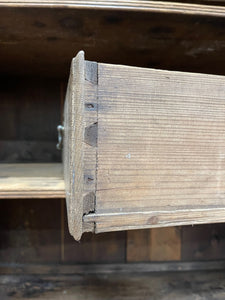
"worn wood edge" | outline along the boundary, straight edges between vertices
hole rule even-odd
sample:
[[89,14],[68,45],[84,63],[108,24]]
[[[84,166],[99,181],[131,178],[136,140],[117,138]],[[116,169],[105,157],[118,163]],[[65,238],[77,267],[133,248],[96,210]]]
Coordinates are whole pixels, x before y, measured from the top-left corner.
[[122,0],[118,2],[114,0],[104,1],[77,1],[73,0],[69,1],[58,0],[39,0],[35,1],[25,0],[0,0],[0,7],[26,7],[30,8],[34,7],[47,8],[60,8],[83,9],[113,10],[130,11],[139,11],[169,13],[173,13],[194,15],[217,16],[224,17],[225,13],[225,7],[223,6],[208,5],[185,3],[174,2],[152,1],[132,1]]
[[0,164],[0,199],[4,199],[29,198],[65,198],[65,189],[61,163],[33,163],[23,164],[20,163],[16,164]]
[[218,261],[178,262],[152,262],[142,263],[100,264],[74,264],[67,265],[47,264],[14,264],[0,263],[0,275],[20,275],[31,274],[60,275],[66,275],[89,274],[106,274],[141,273],[161,272],[176,271],[192,271],[203,270],[207,271],[214,270],[225,270],[225,261],[221,260],[222,261]]
[[120,213],[109,213],[99,214],[95,213],[84,216],[84,222],[96,222],[95,232],[98,233],[104,232],[115,231],[139,229],[164,227],[177,226],[202,224],[215,223],[220,223],[225,222],[225,207],[217,208],[191,209],[178,210],[174,207],[173,211],[156,211],[142,212]]
[[[71,66],[70,76],[68,84],[64,111],[67,113],[67,120],[64,118],[64,141],[63,152],[64,174],[66,193],[67,212],[69,229],[70,234],[77,240],[80,240],[83,230],[83,195],[84,175],[83,164],[84,166],[83,155],[83,149],[84,127],[83,121],[84,99],[84,67],[85,63],[84,58],[84,52],[80,51],[72,61]],[[71,98],[68,106],[68,99]]]
[[[84,185],[83,210],[83,215],[95,212],[96,200],[97,178],[97,152],[98,130],[98,105],[97,101],[98,79],[98,63],[90,61],[85,60],[85,66],[84,99],[84,122],[85,126],[84,133],[84,171],[85,173],[84,178],[89,178],[92,180],[85,180]],[[94,232],[95,228],[95,223],[83,223],[83,232]]]
[[9,192],[3,193],[5,192],[0,192],[0,199],[50,199],[65,198],[65,194],[64,190],[55,192],[54,190],[47,190],[42,192],[37,190],[32,190],[30,191],[14,192]]

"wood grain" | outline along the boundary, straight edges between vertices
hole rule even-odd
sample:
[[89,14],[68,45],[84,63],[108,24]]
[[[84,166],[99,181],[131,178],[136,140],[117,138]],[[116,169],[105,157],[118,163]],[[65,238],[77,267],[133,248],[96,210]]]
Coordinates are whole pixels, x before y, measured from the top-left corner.
[[96,202],[95,213],[83,217],[85,222],[91,221],[96,223],[95,232],[156,227],[215,222],[223,222],[225,218],[223,212],[225,208],[224,191],[224,167],[225,163],[223,151],[225,145],[224,134],[225,105],[223,100],[225,95],[224,77],[218,76],[177,72],[99,64],[98,69],[98,159]]
[[0,264],[0,275],[26,275],[31,274],[36,275],[40,274],[53,276],[55,273],[57,277],[61,273],[61,275],[76,276],[80,274],[90,275],[105,274],[120,274],[124,276],[126,274],[139,274],[157,272],[166,272],[170,271],[179,273],[183,271],[206,271],[213,271],[220,270],[224,271],[225,265],[224,260],[219,261],[214,260],[210,261],[203,261],[181,262],[170,262],[140,263],[117,263],[83,264],[40,264],[42,263],[36,264],[29,263],[23,264]]
[[224,121],[225,115],[224,110],[225,82],[224,77],[208,75],[119,66],[99,64],[99,76],[98,99],[99,103],[98,124],[98,184],[96,212],[128,212],[136,207],[145,211],[149,208],[171,207],[190,207],[196,203],[201,207],[209,205],[214,206],[225,204],[223,193],[225,187],[223,183],[225,162],[223,149],[225,145],[224,138]]
[[0,200],[0,225],[0,261],[5,264],[30,263],[38,264],[39,263],[61,263],[60,246],[60,200],[58,199],[17,199],[10,199],[6,198]]
[[137,230],[132,230],[127,232],[127,262],[158,261],[179,261],[181,258],[181,231],[179,227],[170,227],[166,228],[157,228]]
[[0,169],[0,199],[7,198],[54,198],[65,197],[65,189],[62,171],[62,164],[58,163],[51,163],[21,164],[1,164]]
[[225,8],[222,6],[204,5],[184,3],[156,1],[146,1],[136,0],[138,1],[122,0],[118,1],[114,0],[100,1],[96,0],[82,1],[78,1],[74,0],[70,1],[54,0],[39,0],[35,1],[25,0],[0,0],[0,7],[27,7],[64,8],[91,9],[117,10],[136,11],[157,12],[170,13],[189,14],[194,15],[217,16],[224,16],[225,12]]
[[224,227],[225,229],[225,224],[208,224],[204,226],[186,226],[182,228],[182,260],[185,261],[222,260],[224,260],[225,256],[225,234]]
[[127,232],[127,241],[126,254],[127,262],[141,262],[150,261],[150,252],[149,250],[151,246],[150,239],[151,231],[147,229],[141,229],[137,230],[132,230]]
[[27,7],[0,7],[0,37],[2,45],[0,49],[0,66],[2,74],[37,75],[41,78],[45,76],[62,78],[67,81],[71,60],[80,49],[85,50],[87,60],[136,66],[217,74],[224,74],[225,54],[224,38],[225,32],[225,18],[212,16],[181,14],[155,12],[100,9],[52,8],[30,7],[28,3]]
[[67,213],[70,233],[76,240],[80,240],[82,233],[86,231],[93,231],[93,224],[84,224],[82,219],[84,215],[94,211],[96,183],[96,147],[97,129],[96,125],[97,117],[97,100],[96,96],[97,74],[97,64],[90,62],[85,62],[84,57],[84,52],[80,51],[72,61],[70,76],[67,89],[64,112],[64,130],[63,153],[64,176],[66,191]]
[[57,137],[57,132],[56,128],[60,121],[59,92],[59,81],[54,79],[38,78],[31,76],[29,78],[20,76],[21,77],[3,75],[4,71],[0,77],[0,139],[0,163],[50,163],[61,162],[61,153],[56,149]]
[[173,210],[163,211],[156,210],[156,211],[150,210],[152,211],[138,212],[138,208],[135,208],[137,212],[133,213],[130,212],[126,213],[107,213],[96,214],[96,213],[85,215],[83,219],[85,223],[86,222],[96,222],[95,232],[97,233],[111,231],[130,230],[134,229],[153,228],[176,226],[212,223],[220,223],[225,222],[224,214],[225,210],[224,206],[214,208],[207,208],[197,209],[199,208],[189,209],[189,208],[181,210],[174,208]]
[[84,168],[83,138],[84,134],[83,114],[84,108],[84,52],[79,52],[77,56],[72,60],[69,80],[67,90],[64,109],[64,127],[63,150],[63,158],[64,176],[66,193],[67,211],[69,230],[71,234],[78,240],[80,239],[82,233],[83,201]]
[[150,260],[153,261],[177,261],[181,260],[181,243],[180,228],[178,227],[170,227],[166,228],[153,228],[150,230],[150,234],[151,240],[149,249],[150,255]]
[[[69,233],[66,229],[65,235],[64,241],[65,245],[65,254],[64,263],[71,264],[85,264],[108,263],[124,263],[125,261],[126,250],[125,249],[126,244],[125,241],[125,232],[117,232],[105,233],[97,235],[91,233],[87,233],[83,234],[80,242],[75,242],[73,237]],[[67,224],[64,225],[67,229]]]
[[[59,266],[51,265],[52,274],[37,273],[36,276],[34,272],[25,276],[21,276],[13,274],[0,276],[0,283],[1,287],[0,294],[1,299],[8,300],[18,300],[25,299],[34,300],[38,299],[47,300],[76,300],[80,299],[97,300],[112,300],[116,299],[125,300],[129,299],[136,300],[147,300],[151,299],[158,300],[179,300],[208,299],[219,300],[224,299],[225,287],[224,269],[220,268],[220,271],[211,270],[210,272],[205,271],[185,272],[173,272],[169,268],[169,272],[153,273],[137,272],[136,269],[142,267],[146,270],[146,264],[130,264],[129,269],[134,271],[126,273],[126,266],[123,273],[119,271],[111,273],[111,269],[107,264],[96,268],[96,265],[88,266],[61,266],[63,270],[70,269],[74,270],[69,274],[60,272]],[[92,273],[87,274],[86,269],[91,270],[92,268]],[[40,273],[44,269],[36,266]],[[118,265],[114,267],[118,269]]]

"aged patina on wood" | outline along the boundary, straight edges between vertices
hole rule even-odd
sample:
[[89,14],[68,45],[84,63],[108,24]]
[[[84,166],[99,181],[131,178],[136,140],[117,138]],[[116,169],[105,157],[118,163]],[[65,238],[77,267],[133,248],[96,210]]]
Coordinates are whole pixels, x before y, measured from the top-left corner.
[[84,231],[105,232],[110,231],[180,225],[219,222],[225,221],[225,200],[224,196],[225,156],[224,152],[225,144],[225,78],[220,76],[159,70],[88,62],[84,60],[84,53],[80,52],[72,62],[65,107],[64,175],[65,173],[67,203],[70,233],[78,240]]
[[95,209],[96,173],[96,156],[97,112],[97,63],[85,62],[82,50],[72,62],[70,75],[65,102],[64,121],[63,161],[64,167],[64,176],[66,191],[67,210],[70,233],[74,236],[75,239],[79,240],[83,231],[93,231],[93,223],[83,223],[83,215],[87,214]]

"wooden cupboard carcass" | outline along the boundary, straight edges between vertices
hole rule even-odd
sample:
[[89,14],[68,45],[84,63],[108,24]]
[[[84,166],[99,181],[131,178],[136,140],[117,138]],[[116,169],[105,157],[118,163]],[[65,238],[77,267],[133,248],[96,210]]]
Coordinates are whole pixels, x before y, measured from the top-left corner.
[[[62,2],[0,1],[1,11],[1,34],[0,65],[3,78],[19,76],[67,77],[68,63],[75,52],[84,47],[87,57],[92,60],[160,68],[165,69],[219,74],[224,75],[223,63],[224,59],[224,7],[191,4],[146,2],[141,1],[137,3],[126,1],[124,7],[116,2],[98,3],[98,10],[92,11],[96,4],[93,0],[88,3],[76,2]],[[81,188],[80,197],[73,197],[79,212],[79,226],[75,228],[80,232],[75,236],[73,225],[71,231],[78,240],[83,231],[89,230],[99,232],[102,225],[105,231],[130,228],[144,228],[158,226],[223,221],[222,179],[223,174],[222,167],[222,132],[210,117],[206,120],[215,126],[216,135],[210,134],[211,142],[215,142],[215,149],[210,148],[213,159],[208,162],[215,164],[215,170],[209,169],[208,177],[199,183],[194,179],[201,176],[193,170],[193,190],[199,189],[197,195],[203,195],[203,185],[213,192],[211,196],[195,199],[197,204],[194,208],[188,205],[194,200],[194,195],[184,203],[172,203],[169,198],[158,201],[157,195],[151,194],[154,198],[151,202],[154,206],[149,207],[148,196],[142,194],[152,176],[160,176],[164,174],[148,174],[149,170],[143,162],[130,171],[133,161],[141,162],[142,157],[132,153],[132,146],[125,150],[124,145],[127,138],[135,136],[136,148],[140,147],[139,154],[151,154],[155,157],[154,149],[140,148],[146,143],[140,143],[140,139],[148,138],[152,132],[162,138],[164,133],[168,133],[170,128],[161,131],[156,128],[152,131],[152,123],[146,122],[147,130],[137,117],[143,108],[149,119],[150,108],[157,110],[157,107],[145,108],[137,104],[133,125],[127,125],[128,136],[122,130],[122,119],[115,131],[118,135],[124,156],[119,156],[115,144],[112,151],[106,151],[108,156],[102,157],[109,166],[118,161],[120,166],[127,164],[127,169],[122,178],[117,174],[105,176],[109,169],[98,170],[98,163],[96,159],[96,173],[84,174],[83,180],[85,189]],[[1,166],[0,198],[56,198],[65,196],[64,182],[61,170],[62,164],[10,164],[18,161],[13,156],[8,160],[3,158]],[[89,93],[90,103],[87,103],[83,111],[89,113],[91,122],[83,132],[85,141],[80,144],[91,153],[88,159],[94,158],[104,132],[99,135],[101,128],[100,123],[103,111],[97,101],[95,105],[91,96],[98,92],[99,81],[92,70],[104,65],[88,63],[91,70],[84,90]],[[158,177],[154,177],[152,183],[159,186],[150,188],[167,193],[169,182],[164,182]],[[129,118],[133,110],[132,89],[126,103],[120,103]],[[179,125],[176,133],[171,129],[173,145],[183,149],[183,157],[185,153],[185,143],[176,144],[173,138],[179,133]],[[119,83],[131,89],[129,76],[120,75]],[[196,111],[201,116],[200,107],[207,116],[205,104],[198,99]],[[206,131],[199,124],[197,134],[204,140]],[[180,213],[181,222],[169,223],[168,218],[172,221],[173,214],[177,218],[176,213]],[[189,189],[188,175],[180,173],[179,179],[184,175],[186,181],[183,188]],[[182,213],[190,212],[189,216],[195,214],[194,220],[186,220]],[[196,168],[201,162],[200,153],[198,158],[192,160]],[[155,211],[162,213],[166,219],[164,225]],[[141,134],[136,138],[134,127],[139,127]],[[218,158],[219,144],[217,137],[221,138],[220,159]],[[186,113],[195,111],[193,105],[186,109]],[[109,125],[110,121],[105,110],[105,122]],[[159,155],[163,148],[157,146],[159,158],[165,159]],[[140,191],[138,198],[131,186]],[[126,199],[128,190],[131,196],[129,203]],[[101,145],[107,145],[107,134]],[[2,150],[7,145],[2,137]],[[139,167],[142,173],[133,176]],[[142,73],[147,71],[142,70],[137,74],[141,78]],[[115,108],[109,98],[111,105],[108,110]],[[120,111],[114,111],[114,115],[119,116]],[[168,145],[164,153],[170,153]],[[90,141],[93,135],[99,138]],[[202,75],[203,82],[209,80]],[[156,118],[162,128],[168,126],[160,123]],[[115,194],[120,191],[121,199]],[[190,115],[190,123],[195,119]],[[110,188],[114,183],[117,189]],[[43,146],[38,142],[36,148]],[[167,86],[171,86],[167,77]],[[222,118],[222,109],[218,118]],[[135,177],[137,181],[132,181],[131,177]],[[68,208],[69,214],[74,212]],[[183,103],[178,101],[178,107]],[[155,136],[153,142],[158,142]],[[73,178],[73,173],[67,175]],[[215,183],[217,190],[211,184]],[[114,182],[117,175],[118,182]],[[37,123],[34,117],[33,124]],[[7,132],[8,128],[0,133]],[[128,83],[124,81],[126,76]],[[112,79],[116,80],[115,74]],[[168,116],[164,116],[170,121]]]

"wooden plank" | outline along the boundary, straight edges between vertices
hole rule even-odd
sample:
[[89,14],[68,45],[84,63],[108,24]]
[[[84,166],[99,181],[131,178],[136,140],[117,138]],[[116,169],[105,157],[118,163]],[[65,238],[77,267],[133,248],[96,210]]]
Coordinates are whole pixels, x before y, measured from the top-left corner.
[[[225,94],[224,77],[207,75],[137,68],[99,64],[99,81],[98,96],[100,109],[98,115],[98,175],[97,212],[121,211],[128,212],[130,207],[147,208],[157,208],[168,205],[174,205],[182,207],[192,205],[191,199],[197,199],[200,206],[225,204],[221,193],[223,189],[224,163],[222,150],[224,143],[224,104],[223,99]],[[204,202],[202,196],[204,191]]]
[[64,113],[64,135],[63,156],[64,174],[66,193],[67,210],[69,226],[69,230],[72,236],[77,240],[81,239],[82,232],[94,230],[93,224],[84,224],[82,219],[84,215],[94,211],[96,183],[96,156],[97,152],[96,148],[97,130],[97,100],[96,96],[97,80],[97,64],[84,61],[84,52],[81,50],[73,60],[71,66],[71,70],[67,90]]
[[195,15],[218,16],[224,16],[225,10],[223,6],[204,5],[185,3],[170,2],[156,1],[143,1],[139,0],[135,1],[125,0],[115,1],[117,0],[98,1],[94,0],[84,1],[78,1],[74,0],[70,1],[50,0],[39,0],[35,1],[25,0],[0,0],[0,7],[28,7],[57,8],[64,8],[91,9],[118,10],[135,11],[157,12],[170,13],[188,14]]
[[59,80],[55,79],[37,78],[33,76],[28,77],[22,77],[2,75],[0,79],[0,110],[1,114],[0,121],[0,128],[3,128],[0,132],[0,163],[50,163],[61,162],[61,153],[56,149],[57,135],[56,128],[60,121],[59,98]]
[[141,229],[139,230],[132,230],[127,232],[127,240],[126,257],[128,262],[139,262],[150,261],[150,250],[149,250],[151,246],[150,242],[150,238],[151,230]]
[[[54,139],[54,141],[51,141],[51,137],[49,134],[49,140],[33,140],[31,141],[18,139],[2,140],[0,138],[0,163],[16,164],[17,163],[46,163],[57,163],[61,161],[61,153],[56,148],[57,138]],[[36,138],[34,132],[34,139]],[[57,124],[55,127],[56,128]]]
[[181,258],[181,242],[180,229],[176,227],[171,227],[167,228],[155,228],[150,230],[150,233],[151,239],[149,251],[150,251],[150,260],[153,261],[179,261]]
[[99,64],[98,69],[98,159],[96,202],[95,213],[83,217],[85,222],[91,221],[96,223],[95,232],[141,228],[158,227],[224,221],[224,183],[224,162],[222,150],[224,146],[224,104],[223,100],[225,95],[224,78],[220,76],[166,71]]
[[110,231],[129,230],[133,229],[154,228],[188,225],[212,223],[221,223],[225,221],[224,213],[225,211],[225,207],[222,206],[217,208],[190,209],[178,210],[179,209],[164,211],[151,211],[131,213],[119,213],[99,214],[95,213],[86,215],[83,218],[84,222],[96,222],[96,226],[95,231],[97,233]]
[[[84,9],[53,8],[49,9],[28,6],[24,8],[10,7],[5,6],[0,8],[0,36],[2,43],[0,50],[0,66],[2,74],[24,74],[28,75],[49,76],[68,79],[68,72],[72,58],[80,49],[84,49],[88,60],[137,66],[216,74],[225,74],[223,66],[225,64],[224,45],[225,21],[224,14],[220,17],[215,17],[183,14],[163,13],[159,11],[155,12],[118,10]],[[219,8],[222,15],[223,10]],[[194,9],[194,13],[198,10]]]
[[64,108],[64,120],[63,124],[64,126],[63,149],[63,161],[64,175],[66,194],[67,210],[69,229],[71,235],[75,236],[75,239],[80,239],[82,233],[83,201],[84,170],[83,150],[84,146],[83,140],[84,132],[84,123],[83,119],[84,101],[84,52],[79,52],[77,56],[72,61]]
[[131,262],[152,261],[179,261],[181,258],[181,242],[180,229],[176,227],[170,227],[168,228],[156,228],[148,230],[132,230],[127,232],[127,261]]
[[1,221],[0,236],[1,245],[0,250],[0,261],[6,263],[12,264],[21,263],[43,263],[60,263],[60,199],[36,199],[34,202],[29,199],[0,199],[0,223]]
[[165,299],[171,299],[178,300],[183,299],[187,300],[198,299],[210,299],[219,300],[224,299],[225,291],[225,287],[224,270],[220,271],[202,272],[183,272],[175,273],[176,272],[146,274],[147,273],[137,274],[134,269],[133,274],[108,274],[108,271],[104,274],[93,274],[88,276],[82,273],[78,276],[73,274],[69,275],[63,275],[60,273],[52,275],[43,275],[35,276],[31,274],[27,276],[16,276],[14,275],[0,276],[0,287],[1,285],[0,295],[1,299],[27,299],[34,300],[38,299],[47,300],[72,300],[84,299],[101,300],[112,300],[116,299],[125,300],[130,299],[134,300]]
[[219,260],[224,260],[225,256],[225,235],[224,231],[225,227],[225,224],[209,224],[204,226],[185,226],[182,230],[182,260],[187,261],[191,261],[216,260],[221,259]]
[[68,264],[82,264],[80,263],[86,264],[109,263],[124,263],[125,261],[126,251],[125,247],[126,245],[125,232],[115,232],[105,233],[97,235],[90,233],[85,233],[82,237],[79,243],[75,242],[67,230],[66,229],[64,241],[65,252],[64,262]]
[[85,275],[92,274],[127,274],[136,273],[134,274],[157,272],[166,272],[171,271],[175,272],[190,271],[200,271],[225,270],[225,264],[224,260],[218,261],[212,260],[214,261],[204,261],[182,262],[157,262],[151,263],[147,262],[143,263],[117,263],[85,264],[44,264],[20,263],[14,264],[0,263],[0,275],[21,275],[34,274],[32,275],[42,274],[51,276],[55,274],[67,275],[72,276],[72,275],[85,274]]
[[65,190],[63,177],[62,172],[62,164],[58,163],[38,163],[34,164],[0,164],[0,199],[9,198],[54,198],[65,197]]
[[222,150],[224,143],[224,100],[225,92],[224,77],[200,74],[177,72],[121,66],[99,64],[99,75],[98,98],[99,103],[98,122],[98,185],[96,209],[98,213],[103,212],[128,212],[135,207],[142,208],[145,212],[148,208],[155,209],[175,206],[181,208],[194,205],[193,199],[201,206],[216,206],[225,204],[222,194],[223,190],[224,163]]

